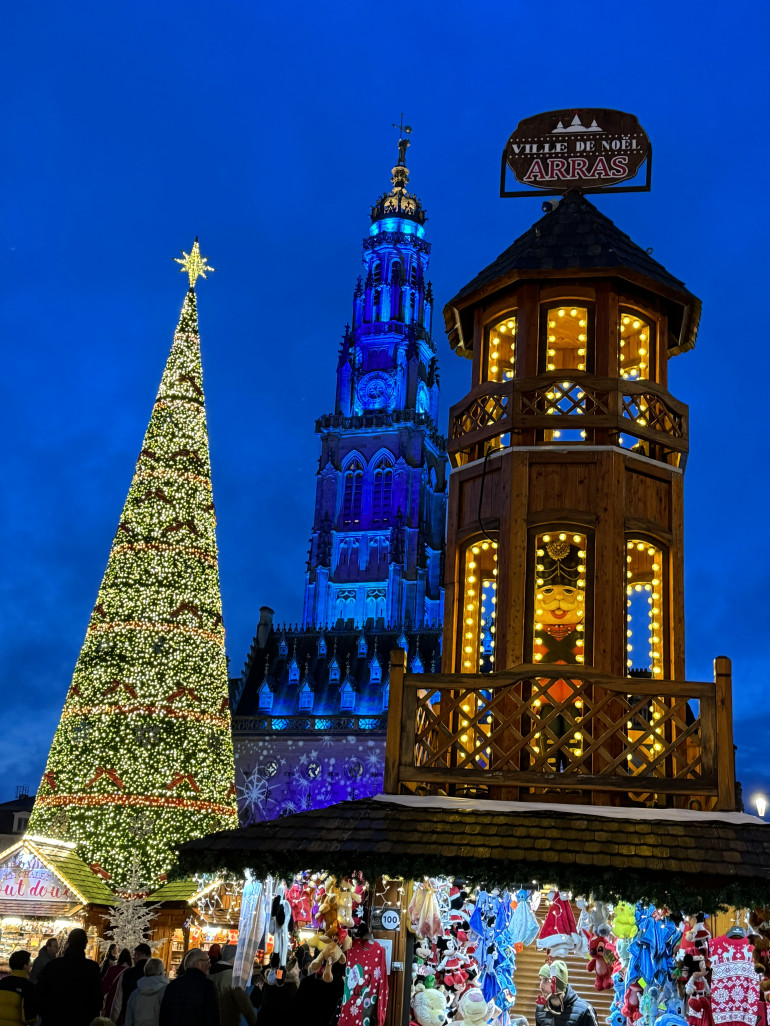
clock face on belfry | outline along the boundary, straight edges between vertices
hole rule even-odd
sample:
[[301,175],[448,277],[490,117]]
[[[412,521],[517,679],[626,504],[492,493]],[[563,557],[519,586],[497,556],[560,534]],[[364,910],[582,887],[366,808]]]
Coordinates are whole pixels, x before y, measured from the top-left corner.
[[357,387],[357,395],[358,401],[363,409],[388,409],[392,407],[395,393],[395,384],[393,378],[384,371],[373,371],[364,375],[359,381]]

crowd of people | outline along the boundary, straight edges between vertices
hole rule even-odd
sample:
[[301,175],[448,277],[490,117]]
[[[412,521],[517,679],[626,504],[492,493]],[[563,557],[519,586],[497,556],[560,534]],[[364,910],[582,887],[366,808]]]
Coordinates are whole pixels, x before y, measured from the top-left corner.
[[0,1026],[199,1026],[241,1026],[243,1018],[249,1026],[285,1026],[289,1022],[332,1021],[344,991],[341,966],[331,985],[306,971],[312,955],[301,948],[283,970],[268,967],[256,971],[248,991],[232,984],[236,945],[214,945],[209,953],[197,947],[187,952],[174,978],[168,979],[163,961],[153,957],[149,945],[140,942],[131,952],[111,944],[101,965],[86,956],[88,937],[83,929],[72,929],[61,951],[57,940],[52,937],[34,958],[25,950],[14,951],[9,959],[10,973],[0,980]]

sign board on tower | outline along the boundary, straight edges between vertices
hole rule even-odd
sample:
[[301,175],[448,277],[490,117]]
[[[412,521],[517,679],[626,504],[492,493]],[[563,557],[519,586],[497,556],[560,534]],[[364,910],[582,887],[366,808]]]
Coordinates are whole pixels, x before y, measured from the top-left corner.
[[[589,192],[648,191],[650,187],[652,149],[648,137],[634,115],[615,110],[586,108],[560,110],[539,114],[521,121],[507,142],[503,153],[501,173],[501,197],[541,195],[560,195],[570,190]],[[508,169],[527,190],[506,191],[506,176]],[[620,185],[635,178],[646,161],[647,167],[646,183],[642,185]]]

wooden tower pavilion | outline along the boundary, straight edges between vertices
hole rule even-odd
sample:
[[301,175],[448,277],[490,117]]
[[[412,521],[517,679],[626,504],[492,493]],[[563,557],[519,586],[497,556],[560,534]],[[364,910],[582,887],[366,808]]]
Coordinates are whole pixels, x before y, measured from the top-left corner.
[[733,809],[735,805],[729,659],[716,658],[714,682],[686,682],[684,662],[683,483],[688,444],[688,408],[668,392],[668,359],[694,347],[701,302],[578,192],[570,192],[460,292],[444,309],[452,348],[472,361],[472,388],[451,410],[448,450],[453,464],[449,485],[443,675],[406,679],[399,700],[392,689],[386,791],[415,790],[525,800]]

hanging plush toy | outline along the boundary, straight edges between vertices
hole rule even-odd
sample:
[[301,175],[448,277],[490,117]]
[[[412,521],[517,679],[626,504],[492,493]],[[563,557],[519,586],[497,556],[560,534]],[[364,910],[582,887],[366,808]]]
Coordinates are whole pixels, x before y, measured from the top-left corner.
[[638,983],[631,983],[626,988],[624,1001],[620,1011],[629,1023],[635,1023],[641,1016],[640,1000],[642,989]]
[[332,982],[332,967],[335,962],[346,963],[345,951],[353,944],[346,927],[341,925],[338,918],[339,892],[335,886],[335,877],[328,877],[324,882],[324,895],[318,907],[318,914],[324,924],[323,932],[319,939],[324,945],[309,967],[309,972],[314,973],[324,966],[323,979],[327,982]]
[[684,935],[685,939],[695,948],[704,959],[708,958],[709,950],[708,943],[711,936],[705,925],[706,913],[700,912],[685,917],[689,926]]
[[612,931],[616,938],[631,940],[636,934],[638,929],[634,907],[629,902],[620,901],[615,907],[612,925]]
[[710,988],[704,972],[698,971],[693,974],[688,981],[686,988],[687,998],[687,1019],[689,1026],[713,1026],[710,993]]
[[609,989],[613,986],[613,974],[617,972],[622,968],[618,960],[617,953],[609,939],[608,935],[592,935],[587,943],[590,957],[586,967],[588,971],[595,973],[594,987],[598,991]]
[[468,990],[459,1001],[457,1013],[452,1023],[462,1023],[466,1026],[484,1026],[501,1013],[493,1001],[487,1001],[480,989],[475,987]]

